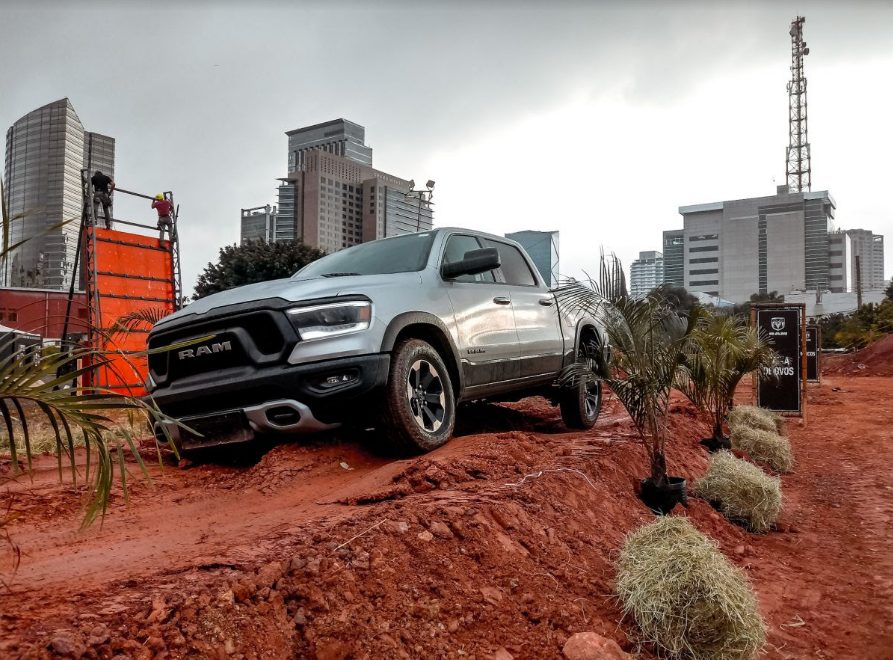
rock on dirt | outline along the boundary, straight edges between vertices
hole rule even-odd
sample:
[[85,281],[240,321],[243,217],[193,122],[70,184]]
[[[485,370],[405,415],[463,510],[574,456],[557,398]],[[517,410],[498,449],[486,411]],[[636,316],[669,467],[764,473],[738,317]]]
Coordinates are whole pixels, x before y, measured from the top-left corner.
[[624,652],[615,641],[601,636],[594,632],[581,632],[571,636],[564,645],[562,652],[567,660],[632,660],[632,656]]
[[70,658],[81,658],[86,652],[86,648],[78,634],[69,630],[57,630],[46,649],[61,657]]
[[429,531],[436,537],[443,539],[449,539],[453,538],[454,534],[447,525],[438,521],[430,523]]

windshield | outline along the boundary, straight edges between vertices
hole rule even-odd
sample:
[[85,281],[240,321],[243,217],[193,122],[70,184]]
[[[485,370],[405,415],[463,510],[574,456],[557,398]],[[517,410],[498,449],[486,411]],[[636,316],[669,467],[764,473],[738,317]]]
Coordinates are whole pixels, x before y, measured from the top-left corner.
[[294,277],[303,277],[366,275],[387,274],[420,271],[426,266],[429,254],[436,232],[429,231],[390,238],[362,244],[333,253],[309,264],[296,273]]

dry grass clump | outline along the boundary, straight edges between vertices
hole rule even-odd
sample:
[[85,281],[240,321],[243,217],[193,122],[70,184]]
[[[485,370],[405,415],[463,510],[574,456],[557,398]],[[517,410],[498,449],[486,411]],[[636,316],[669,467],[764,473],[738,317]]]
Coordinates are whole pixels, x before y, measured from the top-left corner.
[[730,428],[741,427],[759,429],[783,435],[784,429],[784,420],[782,416],[767,409],[755,406],[741,405],[733,408],[729,415],[728,420]]
[[725,451],[721,451],[713,455],[706,475],[694,484],[694,494],[717,505],[720,511],[731,520],[742,523],[754,532],[761,533],[768,531],[777,519],[782,507],[782,498],[779,478],[767,475],[760,468]]
[[772,431],[737,426],[732,428],[731,443],[733,448],[746,452],[752,459],[767,464],[772,470],[782,473],[790,472],[794,464],[790,443],[787,438],[783,437]]
[[742,660],[754,657],[765,642],[766,627],[758,611],[756,598],[743,572],[729,563],[711,540],[696,530],[686,518],[665,516],[629,534],[620,555],[617,590],[626,615],[632,615],[640,630],[642,639],[655,645],[658,653],[697,660]]

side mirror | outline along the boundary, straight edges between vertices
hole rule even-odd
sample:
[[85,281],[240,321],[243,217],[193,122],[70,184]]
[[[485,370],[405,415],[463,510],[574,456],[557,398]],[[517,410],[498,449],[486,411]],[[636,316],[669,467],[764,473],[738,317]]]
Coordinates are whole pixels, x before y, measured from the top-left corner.
[[489,271],[500,267],[501,263],[497,248],[482,248],[466,252],[462,260],[456,262],[444,264],[441,269],[441,274],[444,279],[451,279],[463,275],[473,275]]

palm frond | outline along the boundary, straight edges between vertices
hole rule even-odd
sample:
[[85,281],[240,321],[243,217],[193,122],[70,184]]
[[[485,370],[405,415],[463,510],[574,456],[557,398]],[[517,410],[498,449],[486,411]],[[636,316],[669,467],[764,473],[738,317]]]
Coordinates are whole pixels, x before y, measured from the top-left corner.
[[109,335],[128,334],[135,331],[142,331],[147,332],[158,322],[170,314],[170,311],[162,307],[152,307],[132,311],[116,319],[106,331]]
[[[639,300],[630,298],[626,291],[622,265],[614,254],[607,258],[602,252],[598,282],[589,278],[588,285],[578,282],[566,282],[555,290],[559,306],[565,312],[588,315],[598,320],[611,347],[611,362],[607,363],[605,351],[594,352],[594,365],[588,370],[592,375],[603,379],[627,410],[648,453],[654,480],[665,478],[665,447],[668,409],[670,393],[684,360],[683,356],[691,334],[698,322],[699,313],[696,308],[688,316],[680,315],[659,295],[651,296]],[[586,375],[587,366],[577,362],[562,373],[562,381],[566,383]]]
[[722,436],[722,425],[731,407],[735,389],[743,376],[757,369],[772,366],[777,358],[775,353],[755,328],[749,327],[742,317],[709,313],[701,311],[697,326],[691,334],[691,341],[684,355],[684,368],[679,371],[676,385],[695,405],[712,416],[715,438]]

